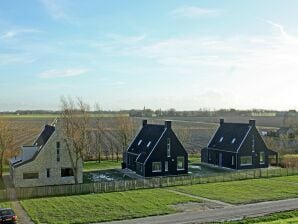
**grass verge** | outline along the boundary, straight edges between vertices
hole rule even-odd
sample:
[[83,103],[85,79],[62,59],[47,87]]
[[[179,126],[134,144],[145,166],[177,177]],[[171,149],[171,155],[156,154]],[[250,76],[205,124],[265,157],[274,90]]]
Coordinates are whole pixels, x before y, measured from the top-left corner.
[[238,221],[227,222],[225,223],[234,224],[255,224],[253,223],[262,224],[291,224],[298,223],[298,210],[293,210],[295,211],[284,212],[276,213],[271,215],[267,215],[262,217],[254,218],[250,218]]
[[[186,186],[174,187],[175,190],[186,193],[199,196],[221,201],[233,204],[243,204],[259,202],[264,201],[285,199],[298,197],[298,184],[291,182],[285,181],[281,178],[272,178],[268,179],[256,179],[248,180],[206,184]],[[288,180],[289,176],[283,179]]]

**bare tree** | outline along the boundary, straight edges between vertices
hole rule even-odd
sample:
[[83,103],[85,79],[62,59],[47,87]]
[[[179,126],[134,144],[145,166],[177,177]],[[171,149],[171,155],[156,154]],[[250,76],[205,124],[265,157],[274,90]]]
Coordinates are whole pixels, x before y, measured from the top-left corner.
[[191,137],[189,128],[181,128],[177,130],[177,134],[181,143],[182,143],[184,147],[185,147],[188,142],[189,144],[190,137]]
[[62,137],[70,157],[73,171],[76,185],[78,182],[78,168],[80,160],[83,160],[83,156],[88,144],[89,144],[87,136],[87,131],[89,123],[90,117],[89,109],[89,105],[85,103],[78,97],[75,101],[71,98],[61,98],[62,110],[62,121],[61,123]]
[[13,136],[11,131],[9,122],[6,120],[0,120],[0,177],[2,177],[3,173],[3,169],[4,155],[7,150],[13,145]]
[[128,146],[129,143],[133,135],[134,129],[134,123],[132,119],[128,117],[119,117],[117,118],[118,134],[122,149],[123,154],[124,152]]
[[[101,161],[102,147],[104,131],[104,125],[100,116],[96,116],[95,119],[95,129],[94,133],[95,137],[95,143],[94,147],[97,153],[97,157],[99,164]],[[99,112],[101,111],[99,104],[96,104],[95,107],[96,111]]]

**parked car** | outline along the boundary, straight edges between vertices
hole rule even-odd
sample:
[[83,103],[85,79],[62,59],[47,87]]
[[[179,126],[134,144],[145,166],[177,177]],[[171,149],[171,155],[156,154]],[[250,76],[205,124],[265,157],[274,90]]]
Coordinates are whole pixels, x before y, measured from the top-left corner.
[[14,212],[11,208],[1,208],[0,211],[0,223],[3,224],[1,223],[5,223],[9,224],[7,223],[16,224],[17,222],[17,217]]

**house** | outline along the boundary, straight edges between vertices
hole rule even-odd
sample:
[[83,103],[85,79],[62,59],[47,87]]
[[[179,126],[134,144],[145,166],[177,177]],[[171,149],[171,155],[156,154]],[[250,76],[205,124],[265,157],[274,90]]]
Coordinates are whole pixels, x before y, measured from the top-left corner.
[[164,125],[148,124],[147,120],[143,120],[143,126],[124,154],[123,168],[129,169],[144,177],[172,175],[187,174],[188,172],[188,154],[172,129],[171,125],[171,121],[166,121]]
[[[53,185],[75,184],[75,179],[69,152],[65,146],[60,134],[62,134],[56,121],[50,125],[45,125],[43,129],[32,145],[22,147],[19,156],[10,159],[10,172],[13,183],[15,187],[28,187]],[[83,165],[80,159],[77,174],[77,179],[79,183],[83,183],[82,173]]]
[[278,154],[272,150],[268,149],[257,129],[256,126],[255,120],[250,120],[248,124],[238,123],[228,123],[224,122],[224,119],[220,119],[220,125],[212,138],[208,144],[206,148],[202,149],[201,154],[201,160],[203,163],[215,165],[216,166],[229,168],[238,170],[241,169],[264,168],[269,167],[269,157],[274,156],[277,164]]

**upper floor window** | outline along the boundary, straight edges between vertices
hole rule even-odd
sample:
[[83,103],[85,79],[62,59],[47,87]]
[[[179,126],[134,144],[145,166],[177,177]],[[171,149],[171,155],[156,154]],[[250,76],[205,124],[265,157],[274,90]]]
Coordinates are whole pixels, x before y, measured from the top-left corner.
[[139,140],[138,145],[139,146],[142,142],[142,140]]
[[171,157],[171,142],[170,138],[167,138],[167,157]]
[[236,142],[236,138],[233,138],[232,142],[231,140],[231,144],[234,144]]

